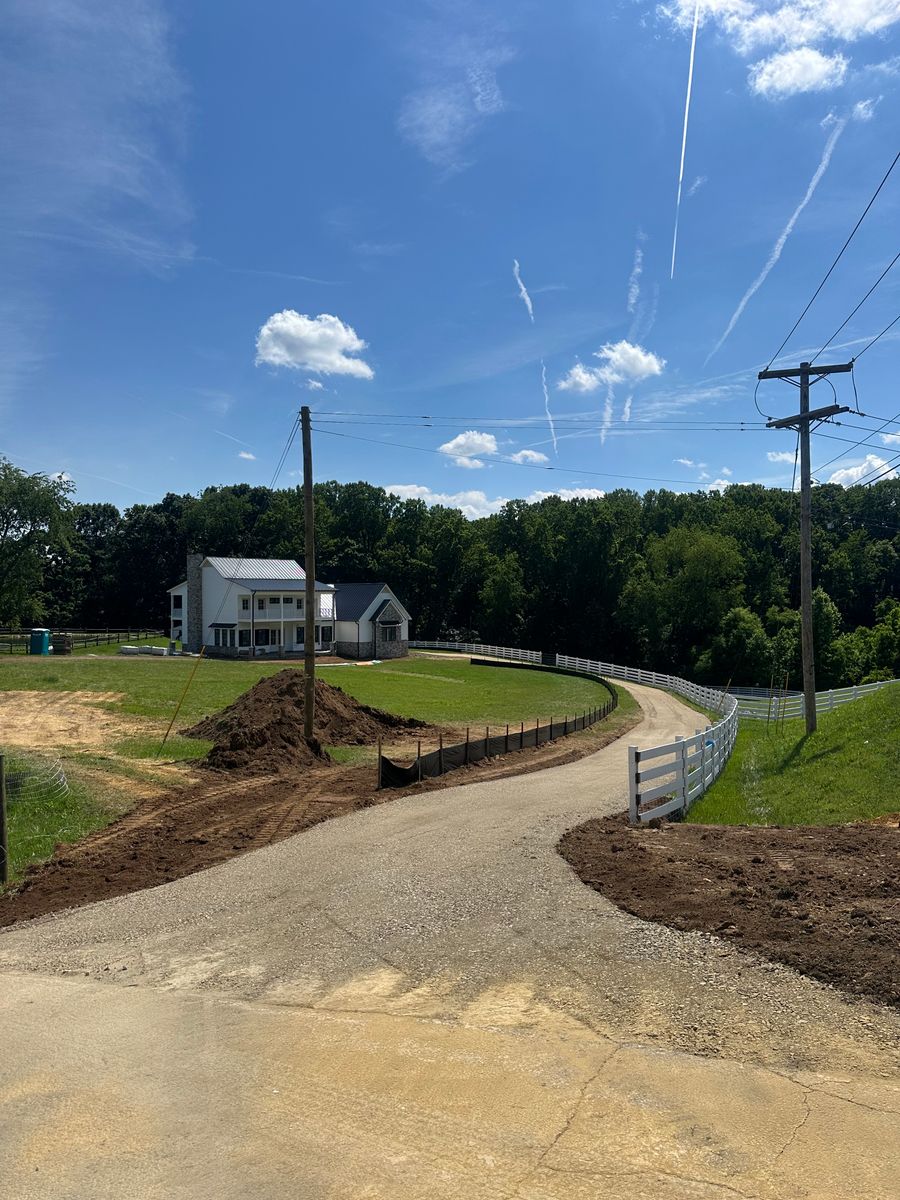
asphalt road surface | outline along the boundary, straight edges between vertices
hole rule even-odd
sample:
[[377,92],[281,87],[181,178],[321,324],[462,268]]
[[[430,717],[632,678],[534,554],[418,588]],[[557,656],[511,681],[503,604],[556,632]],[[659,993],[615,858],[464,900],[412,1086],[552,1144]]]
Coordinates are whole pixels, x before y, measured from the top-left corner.
[[665,693],[633,686],[646,719],[622,740],[581,761],[537,773],[466,785],[367,809],[175,883],[14,928],[0,936],[0,1168],[7,1193],[19,1200],[117,1197],[169,1200],[363,1200],[547,1200],[610,1197],[620,1200],[895,1200],[900,1193],[900,1018],[700,934],[681,934],[629,917],[579,882],[553,849],[558,836],[573,823],[626,806],[626,743],[650,745],[696,729],[699,716]]

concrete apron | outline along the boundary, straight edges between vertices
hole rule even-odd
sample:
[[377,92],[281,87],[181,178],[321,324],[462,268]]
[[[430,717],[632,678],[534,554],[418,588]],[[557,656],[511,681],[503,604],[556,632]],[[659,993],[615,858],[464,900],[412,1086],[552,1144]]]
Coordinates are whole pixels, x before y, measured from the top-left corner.
[[[366,986],[357,980],[355,1011],[302,1010],[28,975],[3,978],[4,1045],[0,1163],[10,1194],[24,1200],[49,1197],[236,1198],[364,1197],[373,1200],[516,1197],[520,1200],[602,1196],[647,1200],[810,1197],[896,1200],[900,1175],[897,1132],[900,1096],[896,1082],[841,1074],[789,1075],[728,1060],[711,1059],[599,1037],[551,1012],[531,1011],[523,1026],[529,999],[513,989],[478,998],[471,1024],[364,1009]],[[368,982],[370,1002],[385,999],[377,978]]]
[[[900,1193],[898,1034],[896,1015],[841,995],[700,935],[682,935],[627,917],[577,882],[552,849],[559,832],[579,814],[621,804],[622,744],[575,764],[515,779],[479,784],[370,809],[183,881],[11,930],[0,938],[0,1168],[8,1194],[24,1200],[122,1196],[166,1200],[267,1200],[358,1197],[368,1200],[547,1200],[608,1197],[624,1200],[895,1200]],[[698,720],[670,698],[635,688],[649,719],[627,739],[649,743]]]

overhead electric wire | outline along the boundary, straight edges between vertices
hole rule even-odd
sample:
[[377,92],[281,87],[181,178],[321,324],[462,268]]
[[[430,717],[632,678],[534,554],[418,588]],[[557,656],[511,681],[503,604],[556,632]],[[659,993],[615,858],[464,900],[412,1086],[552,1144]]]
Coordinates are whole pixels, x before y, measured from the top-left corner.
[[869,486],[890,475],[896,475],[896,467],[900,460],[900,454],[896,454],[890,461],[884,463],[880,473],[871,478],[871,472],[856,482],[853,486]]
[[811,365],[836,338],[875,290],[900,258],[900,250],[895,256],[851,312],[832,334],[810,361]]
[[881,332],[868,343],[863,348],[854,358],[854,362],[883,337],[900,319],[900,314],[898,314]]
[[865,437],[854,442],[851,447],[851,451],[843,451],[828,461],[819,465],[812,474],[817,474],[840,459],[845,458],[853,449],[861,447],[867,443],[869,439],[879,434],[887,427],[896,423],[900,417],[900,411],[892,418],[885,421],[878,428],[867,432]]
[[900,158],[900,151],[898,151],[850,233],[810,299],[780,345],[767,364],[766,371],[770,368],[772,364],[782,351],[806,315],[839,262],[850,243],[861,225]]
[[[701,481],[642,475],[628,475],[619,473],[594,471],[576,468],[565,468],[541,464],[525,463],[518,463],[502,457],[491,455],[492,461],[498,461],[506,465],[534,470],[559,472],[569,475],[624,479],[649,482],[695,485]],[[384,449],[388,447],[409,450],[437,455],[445,459],[448,455],[440,450],[394,442],[387,443],[377,439],[342,433],[313,426],[317,433],[377,445]],[[451,457],[477,460],[480,456],[476,454],[456,454]]]

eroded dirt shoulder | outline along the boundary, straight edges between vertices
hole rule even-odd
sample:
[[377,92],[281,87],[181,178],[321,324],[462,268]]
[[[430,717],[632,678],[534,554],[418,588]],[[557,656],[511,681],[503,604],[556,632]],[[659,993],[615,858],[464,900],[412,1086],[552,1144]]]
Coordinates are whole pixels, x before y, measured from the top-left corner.
[[660,828],[631,828],[623,814],[590,821],[567,832],[557,847],[582,880],[627,912],[681,930],[699,930],[715,934],[846,991],[900,1008],[900,829],[883,824],[790,828],[665,824]]

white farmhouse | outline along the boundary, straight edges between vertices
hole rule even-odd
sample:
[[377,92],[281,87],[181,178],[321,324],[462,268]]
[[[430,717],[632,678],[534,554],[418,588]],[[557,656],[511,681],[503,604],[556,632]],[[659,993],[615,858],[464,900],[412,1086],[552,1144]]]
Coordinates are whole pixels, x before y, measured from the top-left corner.
[[[181,641],[187,650],[223,657],[271,655],[281,657],[305,653],[305,571],[295,560],[205,557],[199,554],[187,555],[187,580],[170,589],[171,639]],[[316,581],[315,649],[331,653],[335,635],[335,587]]]

